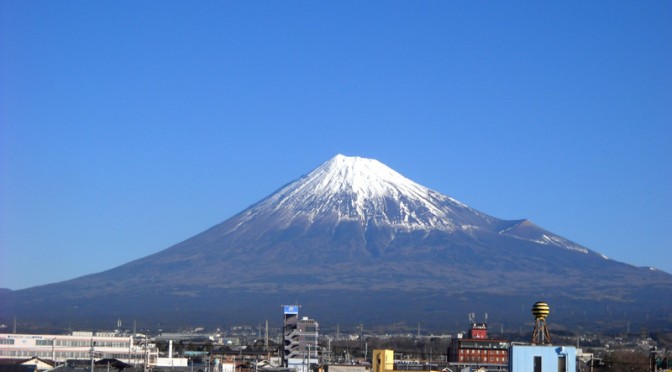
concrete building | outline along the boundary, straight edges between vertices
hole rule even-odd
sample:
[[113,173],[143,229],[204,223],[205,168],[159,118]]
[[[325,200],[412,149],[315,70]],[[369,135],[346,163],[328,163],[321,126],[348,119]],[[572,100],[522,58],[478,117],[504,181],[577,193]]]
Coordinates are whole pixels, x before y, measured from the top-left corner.
[[311,365],[316,365],[318,362],[318,347],[319,325],[315,320],[304,317],[300,319],[298,315],[298,305],[291,305],[289,306],[284,306],[283,333],[283,366],[298,372],[305,372],[309,370]]
[[414,366],[416,368],[410,369],[406,369],[403,367],[408,367],[408,364],[399,365],[395,364],[394,351],[387,349],[374,349],[372,357],[371,372],[407,372],[430,371],[436,371],[432,366],[419,364]]
[[576,371],[576,348],[571,346],[533,345],[511,345],[510,350],[509,372],[572,372]]
[[105,358],[117,359],[123,362],[134,365],[144,364],[155,365],[158,355],[158,350],[150,345],[135,343],[132,336],[123,337],[106,334],[95,334],[91,332],[77,332],[70,335],[58,335],[8,334],[0,334],[0,359],[24,359],[35,357],[52,361],[58,364],[64,363],[68,360],[97,360]]
[[298,313],[299,305],[286,305],[283,310],[283,357],[282,361],[284,367],[288,367],[289,360],[297,358],[299,354],[298,352],[299,348],[299,336],[297,327],[298,323],[299,311]]

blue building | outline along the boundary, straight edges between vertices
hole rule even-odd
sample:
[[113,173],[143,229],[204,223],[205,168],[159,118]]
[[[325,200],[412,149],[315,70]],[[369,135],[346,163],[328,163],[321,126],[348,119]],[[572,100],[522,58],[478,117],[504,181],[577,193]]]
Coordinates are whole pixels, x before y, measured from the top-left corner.
[[576,371],[576,348],[571,346],[535,345],[520,345],[512,344],[509,351],[509,372],[572,372]]

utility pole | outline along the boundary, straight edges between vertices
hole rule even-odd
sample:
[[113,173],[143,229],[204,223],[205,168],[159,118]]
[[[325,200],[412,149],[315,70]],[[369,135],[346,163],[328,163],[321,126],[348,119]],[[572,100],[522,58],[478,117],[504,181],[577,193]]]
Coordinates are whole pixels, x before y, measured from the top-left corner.
[[90,346],[90,371],[93,372],[94,372],[94,343],[92,338],[91,337]]
[[268,320],[267,321],[266,319],[265,326],[265,339],[264,343],[265,349],[267,353],[267,360],[271,361],[270,360],[269,339]]
[[146,372],[149,370],[149,366],[148,365],[149,361],[149,357],[148,340],[146,335],[145,334],[144,340],[144,344],[145,358],[143,371]]
[[328,338],[328,353],[327,364],[331,364],[331,338]]
[[360,341],[359,350],[362,351],[364,347],[363,346],[364,341],[363,332],[363,324],[360,324],[360,333],[359,337]]

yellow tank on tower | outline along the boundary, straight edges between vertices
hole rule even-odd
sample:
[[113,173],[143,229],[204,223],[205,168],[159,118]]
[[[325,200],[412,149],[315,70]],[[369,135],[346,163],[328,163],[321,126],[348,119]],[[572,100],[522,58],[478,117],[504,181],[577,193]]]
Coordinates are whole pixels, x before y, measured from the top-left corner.
[[546,324],[546,318],[550,313],[550,308],[548,304],[541,301],[537,301],[532,308],[532,313],[535,318],[535,326],[533,332],[532,339],[532,343],[540,345],[550,344],[551,340],[550,337],[550,333]]
[[532,313],[535,317],[537,319],[544,319],[548,316],[550,312],[550,308],[548,304],[544,302],[538,301],[533,305],[532,309]]

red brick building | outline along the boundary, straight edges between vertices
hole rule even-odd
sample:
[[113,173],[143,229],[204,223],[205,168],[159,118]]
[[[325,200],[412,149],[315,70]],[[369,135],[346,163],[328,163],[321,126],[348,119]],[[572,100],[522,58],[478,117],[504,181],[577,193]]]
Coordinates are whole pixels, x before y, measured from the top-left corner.
[[497,370],[507,368],[509,357],[508,353],[509,347],[509,341],[501,339],[490,339],[487,335],[487,325],[484,323],[472,323],[472,326],[468,333],[466,338],[460,337],[452,340],[448,352],[448,359],[451,364],[459,366],[472,366],[485,367],[489,370]]

